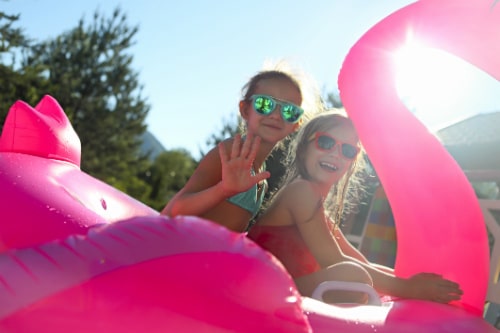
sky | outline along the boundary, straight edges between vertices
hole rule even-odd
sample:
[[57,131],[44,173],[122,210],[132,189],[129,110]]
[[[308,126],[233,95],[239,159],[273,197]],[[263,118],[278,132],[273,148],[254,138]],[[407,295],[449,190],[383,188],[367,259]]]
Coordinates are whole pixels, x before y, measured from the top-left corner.
[[[200,150],[207,151],[206,141],[213,133],[220,133],[224,122],[236,120],[242,87],[250,77],[260,70],[265,62],[285,59],[311,76],[323,94],[337,91],[337,79],[343,60],[356,41],[376,23],[397,10],[414,2],[409,0],[314,0],[302,1],[274,0],[185,0],[181,1],[163,0],[73,0],[0,0],[0,11],[10,14],[21,14],[16,27],[21,27],[29,37],[39,41],[55,37],[77,26],[79,19],[83,18],[88,23],[92,22],[92,15],[96,10],[108,17],[117,6],[127,15],[128,26],[139,26],[134,45],[129,51],[133,56],[132,67],[139,73],[139,81],[144,87],[143,94],[151,108],[146,121],[150,132],[168,149],[185,149],[198,159]],[[446,65],[455,64],[443,74],[455,77],[448,98],[441,98],[439,109],[454,110],[447,113],[436,110],[436,103],[431,103],[429,95],[435,88],[419,93],[424,94],[426,103],[420,101],[418,116],[432,131],[473,114],[500,111],[500,84],[487,75],[476,70],[464,62],[445,58],[433,71],[442,70]],[[469,96],[467,103],[456,97],[463,95]],[[424,104],[434,104],[434,110]]]

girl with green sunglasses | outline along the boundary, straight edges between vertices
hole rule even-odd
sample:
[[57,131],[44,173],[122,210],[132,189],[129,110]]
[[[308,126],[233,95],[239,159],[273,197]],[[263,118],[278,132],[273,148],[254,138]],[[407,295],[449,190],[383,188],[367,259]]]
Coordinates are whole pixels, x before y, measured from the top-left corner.
[[[161,213],[168,216],[193,215],[205,218],[237,232],[244,232],[260,209],[267,187],[266,179],[270,177],[270,172],[265,170],[265,161],[273,150],[286,138],[300,127],[306,115],[302,107],[303,101],[304,84],[290,71],[277,68],[261,71],[254,76],[243,86],[241,99],[239,103],[239,114],[244,126],[239,134],[223,141],[213,148],[203,157],[198,166],[186,184],[168,203]],[[320,100],[315,95],[313,100]]]

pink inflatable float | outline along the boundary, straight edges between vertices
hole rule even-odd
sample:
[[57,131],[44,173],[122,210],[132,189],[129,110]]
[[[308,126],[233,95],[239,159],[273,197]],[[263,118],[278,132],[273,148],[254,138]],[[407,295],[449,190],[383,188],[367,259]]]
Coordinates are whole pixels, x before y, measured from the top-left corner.
[[[469,27],[474,24],[488,28],[473,29],[478,35],[490,33],[499,36],[500,12],[487,1],[426,1],[422,0],[388,17],[373,28],[354,46],[347,58],[339,79],[342,96],[380,175],[390,199],[398,225],[398,273],[403,275],[422,270],[439,272],[462,283],[466,293],[462,302],[450,305],[411,300],[396,300],[379,305],[333,306],[298,294],[292,279],[277,260],[248,239],[205,220],[193,217],[168,218],[79,170],[80,152],[79,141],[60,106],[48,95],[34,108],[20,101],[11,108],[0,139],[0,241],[0,332],[95,332],[356,332],[472,332],[491,333],[498,332],[478,315],[484,299],[487,263],[484,259],[486,242],[482,217],[463,175],[444,150],[424,132],[422,125],[411,116],[393,94],[393,87],[384,86],[378,74],[391,72],[387,55],[403,38],[395,32],[412,25],[424,37],[428,30],[418,30],[420,25],[433,26],[433,22],[449,15]],[[456,32],[473,45],[482,45],[466,32],[444,27],[458,22],[451,19],[431,30],[450,41]],[[412,193],[412,205],[402,197],[399,182],[406,184],[405,193]],[[404,167],[406,177],[389,177],[396,167]],[[484,48],[480,54],[497,64],[497,57],[488,57],[490,49]],[[431,252],[441,259],[439,268],[429,256]],[[355,101],[361,92],[360,101],[372,101],[370,108]],[[403,142],[405,149],[396,149],[393,142]],[[405,128],[404,133],[393,128],[394,123]],[[500,67],[486,66],[490,74]],[[453,193],[440,189],[448,186],[454,189]],[[460,206],[451,198],[456,196],[462,201]],[[475,272],[475,286],[471,281],[471,271]],[[411,158],[408,165],[399,159]],[[464,248],[470,250],[474,256],[465,253]],[[455,256],[462,258],[460,266]]]
[[353,46],[345,60],[339,78],[339,87],[342,100],[360,135],[361,139],[380,178],[392,207],[396,223],[398,249],[395,268],[398,275],[409,276],[422,271],[439,273],[452,280],[459,282],[465,292],[459,305],[478,315],[482,314],[487,288],[489,266],[486,228],[478,201],[472,188],[461,169],[440,143],[407,109],[396,94],[394,53],[408,42],[415,42],[446,51],[462,58],[500,80],[500,4],[490,0],[421,0],[391,15],[372,28]]
[[300,307],[300,298],[291,281],[274,259],[239,234],[232,233],[207,221],[194,218],[169,219],[157,216],[135,218],[91,229],[87,236],[75,236],[18,251],[11,251],[0,257],[1,276],[0,291],[0,332],[94,332],[311,332],[306,318]]
[[35,108],[21,101],[16,102],[11,108],[5,121],[0,139],[0,190],[2,194],[0,231],[0,252],[10,248],[17,248],[31,246],[46,241],[63,238],[73,234],[85,234],[90,226],[103,223],[108,223],[134,216],[157,215],[157,212],[110,186],[88,175],[80,170],[80,141],[64,112],[55,99],[46,95]]
[[[349,307],[332,306],[313,299],[300,297],[291,278],[276,259],[242,235],[231,232],[208,221],[193,217],[171,219],[161,216],[124,194],[103,184],[82,172],[72,163],[54,157],[57,151],[52,148],[42,152],[48,157],[41,157],[37,148],[24,153],[0,152],[1,182],[11,185],[0,187],[3,200],[0,209],[8,212],[11,205],[19,207],[19,214],[1,220],[2,235],[18,235],[6,244],[11,248],[0,254],[0,332],[58,332],[162,332],[166,331],[187,332],[329,332],[333,330],[355,332],[419,332],[423,329],[429,332],[468,332],[472,329],[487,332],[494,329],[482,319],[457,307],[433,303],[401,300],[377,305]],[[62,116],[61,109],[52,97],[46,96],[42,103],[50,102],[42,114],[22,103],[24,111],[33,113],[34,117],[14,117],[19,121],[7,122],[5,128],[9,134],[9,125],[28,129],[38,116],[46,120],[54,114]],[[114,205],[97,209],[89,203],[103,200]],[[72,224],[81,226],[75,230],[67,229],[68,219],[68,212],[71,207]],[[42,230],[37,237],[30,236],[29,226]],[[39,206],[45,207],[47,213],[38,207],[38,215],[24,212]],[[38,173],[30,167],[51,166]],[[57,133],[49,127],[42,127],[42,133]],[[131,218],[122,217],[124,213],[142,215]],[[68,178],[60,171],[72,172],[72,177]],[[59,122],[70,126],[64,116]],[[51,140],[56,143],[60,140],[56,134]],[[24,178],[31,179],[28,183],[18,180]],[[74,179],[79,179],[79,187],[75,186]],[[22,241],[24,234],[30,241]],[[22,200],[23,205],[11,200]],[[67,194],[72,185],[72,195]]]

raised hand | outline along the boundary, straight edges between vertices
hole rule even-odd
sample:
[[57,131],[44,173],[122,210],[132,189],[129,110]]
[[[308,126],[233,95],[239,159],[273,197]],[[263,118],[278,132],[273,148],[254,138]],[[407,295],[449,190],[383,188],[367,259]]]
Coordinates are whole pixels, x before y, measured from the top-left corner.
[[260,172],[252,175],[253,164],[260,145],[260,137],[254,137],[250,134],[243,140],[239,134],[234,138],[230,155],[227,152],[223,143],[219,143],[218,147],[222,168],[222,185],[224,192],[228,197],[247,190],[257,183],[269,177],[270,173],[267,171]]
[[452,281],[445,279],[440,275],[432,273],[420,273],[414,275],[407,280],[410,285],[411,290],[414,294],[414,298],[428,300],[440,303],[448,303],[451,301],[460,299],[463,293],[458,284]]

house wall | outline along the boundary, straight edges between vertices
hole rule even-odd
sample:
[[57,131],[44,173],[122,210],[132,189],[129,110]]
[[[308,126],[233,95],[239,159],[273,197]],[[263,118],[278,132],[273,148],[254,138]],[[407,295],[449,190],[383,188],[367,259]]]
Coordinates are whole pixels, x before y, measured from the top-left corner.
[[[373,195],[367,215],[363,220],[359,221],[352,217],[343,229],[346,236],[367,258],[371,262],[381,264],[390,267],[394,267],[396,255],[397,242],[395,225],[393,215],[384,190],[382,186],[378,186]],[[361,230],[361,233],[354,234],[352,230]],[[361,223],[361,225],[356,225],[356,223]]]

